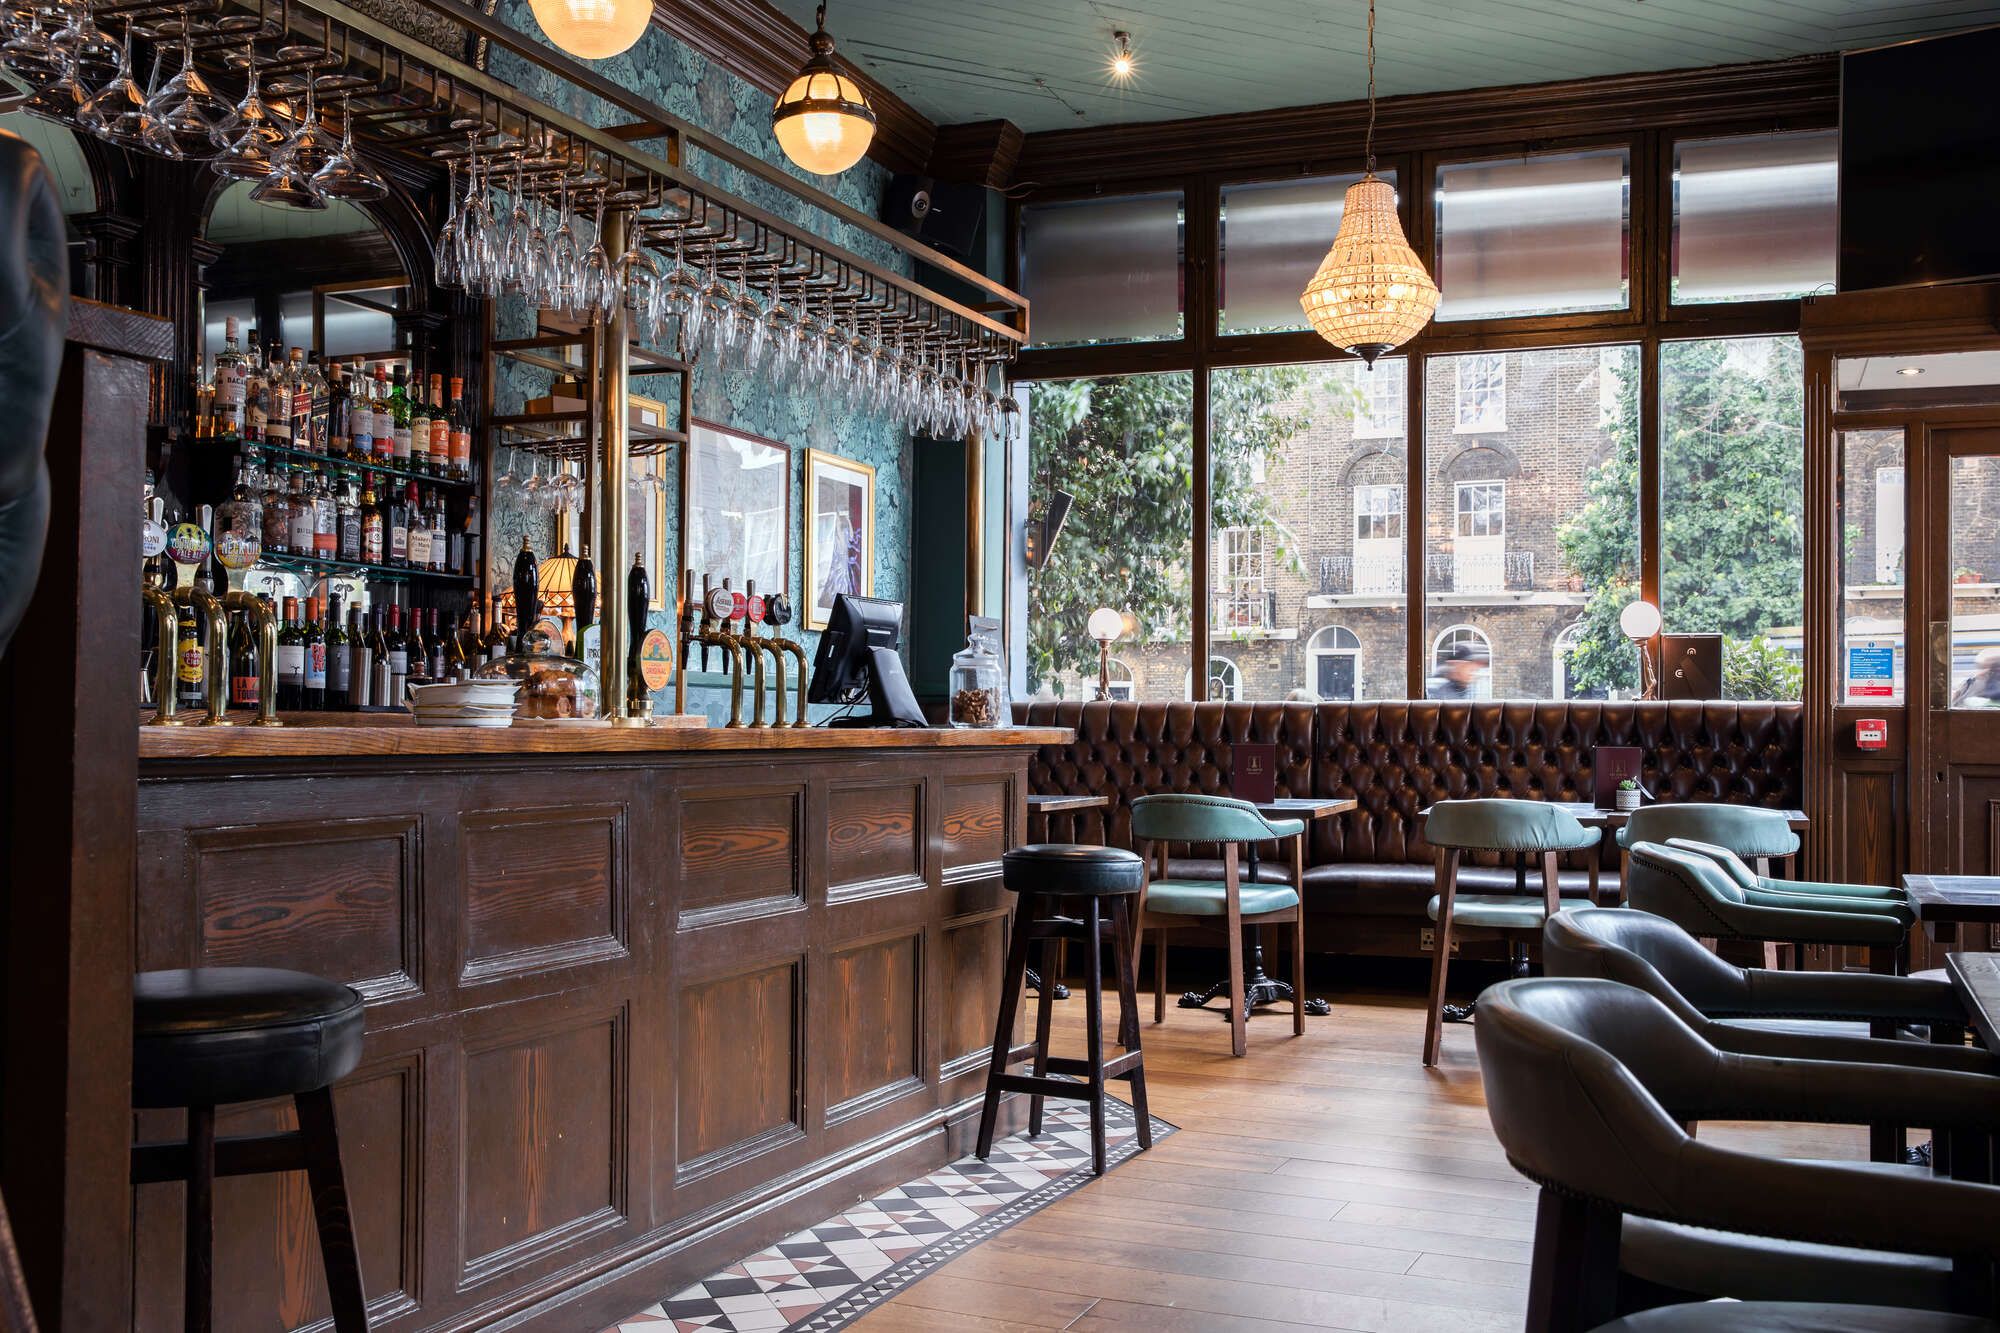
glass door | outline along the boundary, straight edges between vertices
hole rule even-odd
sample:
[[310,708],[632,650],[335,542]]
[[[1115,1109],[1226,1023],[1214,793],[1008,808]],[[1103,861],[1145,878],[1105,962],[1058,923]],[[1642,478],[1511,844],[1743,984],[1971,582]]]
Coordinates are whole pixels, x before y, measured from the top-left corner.
[[2000,874],[2000,427],[1933,428],[1928,435],[1925,515],[1927,531],[1922,542],[1927,666],[1923,719],[1930,780],[1916,785],[1930,794],[1929,836],[1932,868],[1945,873]]

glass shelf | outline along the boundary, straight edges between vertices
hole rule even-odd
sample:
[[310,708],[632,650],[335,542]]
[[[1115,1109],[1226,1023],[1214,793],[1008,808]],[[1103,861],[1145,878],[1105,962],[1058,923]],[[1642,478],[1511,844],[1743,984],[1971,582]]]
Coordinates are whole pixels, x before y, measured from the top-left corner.
[[245,441],[243,448],[256,448],[263,456],[315,462],[335,469],[374,473],[403,481],[415,481],[421,486],[435,486],[469,491],[475,484],[472,480],[459,480],[382,464],[372,460],[365,462],[283,446],[260,444],[252,445]]
[[323,573],[338,576],[357,576],[379,581],[397,581],[409,579],[421,579],[436,583],[470,585],[473,581],[472,576],[365,563],[267,552],[258,559],[257,566],[305,574]]

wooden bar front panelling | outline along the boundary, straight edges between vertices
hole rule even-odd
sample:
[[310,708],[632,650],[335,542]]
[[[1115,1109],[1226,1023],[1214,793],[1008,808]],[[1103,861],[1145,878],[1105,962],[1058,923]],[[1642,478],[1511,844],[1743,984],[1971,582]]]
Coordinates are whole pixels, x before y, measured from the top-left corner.
[[[862,1195],[962,1151],[982,1088],[1009,919],[998,857],[1024,833],[1027,746],[997,745],[757,752],[279,755],[144,760],[140,788],[137,967],[270,963],[354,983],[370,1001],[365,1061],[336,1094],[372,1312],[383,1330],[469,1329],[510,1317],[547,1330],[598,1327]],[[301,1177],[230,1180],[218,1188],[218,1328],[299,1329],[325,1317],[325,1294]],[[164,1185],[137,1193],[134,1306],[141,1327],[171,1327],[180,1318],[180,1191]],[[287,1106],[233,1108],[226,1124],[238,1132],[287,1124]],[[174,1135],[179,1115],[148,1112],[142,1132]]]

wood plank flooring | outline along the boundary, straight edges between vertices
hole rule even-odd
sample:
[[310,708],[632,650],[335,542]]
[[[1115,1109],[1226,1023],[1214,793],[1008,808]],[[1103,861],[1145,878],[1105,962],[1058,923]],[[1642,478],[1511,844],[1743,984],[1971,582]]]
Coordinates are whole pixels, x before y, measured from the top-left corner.
[[[1169,1333],[1275,1333],[1311,1329],[1482,1333],[1523,1328],[1535,1190],[1506,1164],[1487,1123],[1470,1026],[1447,1025],[1440,1066],[1427,1072],[1419,1062],[1424,1010],[1415,996],[1336,994],[1333,1016],[1309,1019],[1305,1037],[1291,1037],[1289,1010],[1271,1010],[1252,1019],[1247,1057],[1229,1056],[1227,1024],[1214,1013],[1170,1009],[1166,1024],[1143,1028],[1153,1112],[1181,1128],[1149,1152],[958,1257],[858,1322],[865,1333],[949,1330],[984,1333],[1058,1329]],[[1703,1137],[1771,1154],[1865,1159],[1865,1132],[1816,1126],[1739,1126],[1703,1125]],[[1057,1047],[1082,1051],[1080,999],[1057,1006]]]

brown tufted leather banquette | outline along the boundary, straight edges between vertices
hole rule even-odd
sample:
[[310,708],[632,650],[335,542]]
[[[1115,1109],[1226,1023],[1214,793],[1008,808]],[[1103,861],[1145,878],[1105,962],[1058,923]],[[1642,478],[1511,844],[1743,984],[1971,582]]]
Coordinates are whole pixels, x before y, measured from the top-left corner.
[[[1074,729],[1071,745],[1042,747],[1031,762],[1031,789],[1039,793],[1102,794],[1112,799],[1103,834],[1112,845],[1130,847],[1129,803],[1137,796],[1162,791],[1228,793],[1232,745],[1255,742],[1277,744],[1279,794],[1352,797],[1360,809],[1310,826],[1306,904],[1309,916],[1341,920],[1313,931],[1315,947],[1326,951],[1413,952],[1433,882],[1432,855],[1416,812],[1439,800],[1480,795],[1570,801],[1591,799],[1591,752],[1603,744],[1644,749],[1645,786],[1664,800],[1743,802],[1781,808],[1802,807],[1801,706],[1783,703],[1534,701],[1395,701],[1359,703],[1031,703],[1021,721]],[[1473,891],[1507,890],[1514,882],[1512,871],[1491,863],[1461,870],[1461,885]],[[1588,863],[1577,853],[1567,860],[1561,881],[1566,894],[1586,891]],[[1617,874],[1609,839],[1599,852],[1607,885]],[[1266,878],[1278,878],[1283,867],[1268,864]]]

